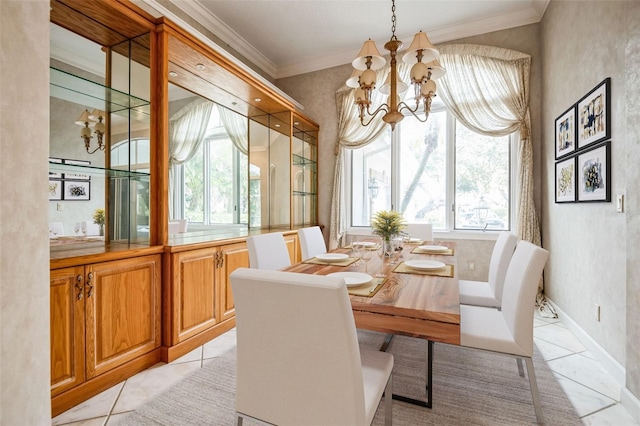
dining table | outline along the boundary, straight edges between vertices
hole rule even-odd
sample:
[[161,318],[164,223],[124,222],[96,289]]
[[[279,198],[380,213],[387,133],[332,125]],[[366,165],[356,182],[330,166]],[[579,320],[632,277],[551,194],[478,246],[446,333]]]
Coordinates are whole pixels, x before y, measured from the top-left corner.
[[[398,249],[390,255],[381,250],[379,240],[359,241],[355,251],[352,245],[336,249],[327,254],[314,257],[288,267],[286,271],[309,274],[325,275],[334,274],[345,277],[355,321],[356,327],[386,333],[387,337],[381,349],[385,351],[394,335],[400,335],[427,340],[426,373],[426,401],[401,395],[393,395],[394,399],[432,408],[432,366],[434,342],[460,345],[460,316],[458,274],[454,241],[404,241]],[[372,252],[363,256],[365,249]]]

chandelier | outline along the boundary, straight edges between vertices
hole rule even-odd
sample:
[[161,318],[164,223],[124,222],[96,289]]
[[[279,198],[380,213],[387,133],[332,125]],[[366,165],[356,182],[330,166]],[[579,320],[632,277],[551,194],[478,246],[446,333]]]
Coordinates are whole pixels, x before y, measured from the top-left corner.
[[[392,0],[392,37],[383,47],[390,52],[390,72],[379,92],[388,96],[387,101],[371,112],[372,98],[373,92],[376,88],[376,71],[384,66],[386,62],[371,39],[366,41],[357,57],[352,62],[354,71],[346,83],[348,87],[356,88],[355,101],[358,106],[360,122],[363,126],[367,126],[377,114],[384,111],[383,121],[391,125],[392,132],[396,124],[404,118],[404,111],[409,112],[421,122],[426,122],[430,111],[432,100],[436,95],[436,86],[434,79],[441,77],[445,73],[445,69],[438,63],[439,52],[430,42],[425,33],[421,31],[417,33],[407,51],[403,54],[402,58],[405,63],[414,64],[411,69],[410,76],[414,89],[415,107],[411,107],[401,100],[400,94],[404,93],[409,86],[398,77],[396,57],[398,52],[402,47],[402,42],[398,40],[395,34],[396,27],[395,0]],[[424,119],[415,113],[423,106]],[[369,119],[365,124],[365,114]]]
[[[104,151],[106,147],[103,141],[106,127],[103,121],[106,115],[105,111],[94,109],[91,113],[87,110],[83,111],[80,117],[74,122],[78,125],[83,126],[81,130],[81,137],[84,143],[87,153],[92,154],[99,150]],[[90,124],[94,124],[94,130],[97,137],[97,142],[98,146],[92,151],[90,151],[92,135]]]

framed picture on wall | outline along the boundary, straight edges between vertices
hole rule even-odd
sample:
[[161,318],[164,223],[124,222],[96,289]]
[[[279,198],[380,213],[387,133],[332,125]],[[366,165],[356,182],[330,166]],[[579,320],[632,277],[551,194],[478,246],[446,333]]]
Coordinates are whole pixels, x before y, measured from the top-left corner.
[[[76,171],[70,172],[65,173],[65,179],[80,180],[90,180],[90,176],[80,171]],[[88,166],[92,163],[90,161],[78,160],[65,159],[64,162],[67,165]],[[80,168],[77,169],[81,170]]]
[[556,152],[555,157],[558,159],[575,152],[576,148],[576,106],[575,104],[566,111],[555,120],[555,142]]
[[[52,179],[62,179],[63,177],[63,173],[56,173],[56,171],[51,171],[50,169],[49,174],[49,178]],[[53,163],[62,165],[64,159],[60,158],[49,157],[49,164]]]
[[573,156],[563,160],[556,162],[555,173],[555,203],[571,203],[576,202],[576,157]]
[[64,200],[69,201],[83,201],[90,200],[90,181],[78,181],[66,180],[64,184]]
[[59,201],[63,199],[63,180],[55,180],[49,179],[49,201]]
[[584,152],[578,154],[577,159],[578,202],[607,202],[611,201],[611,175],[610,146],[611,142],[607,141]]
[[578,149],[609,139],[611,136],[611,127],[610,123],[611,117],[610,94],[611,78],[606,78],[579,101],[577,105],[578,123],[577,133]]

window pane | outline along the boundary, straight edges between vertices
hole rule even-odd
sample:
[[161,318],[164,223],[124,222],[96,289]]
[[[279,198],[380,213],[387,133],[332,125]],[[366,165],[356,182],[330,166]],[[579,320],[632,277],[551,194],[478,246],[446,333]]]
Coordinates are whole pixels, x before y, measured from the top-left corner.
[[194,223],[204,223],[204,168],[203,145],[201,144],[194,156],[187,162],[183,165],[184,169],[184,194],[185,218]]
[[365,147],[352,151],[352,192],[351,196],[352,202],[352,226],[370,226],[371,212],[390,209],[391,205],[391,133],[389,129]]
[[407,222],[414,223],[426,222],[432,224],[434,229],[444,229],[446,225],[446,144],[447,138],[446,111],[430,113],[427,123],[422,123],[409,116],[400,123],[400,132],[399,185],[399,196],[396,210],[400,211]]
[[472,132],[458,122],[456,126],[455,165],[456,169],[455,194],[455,229],[481,229],[508,230],[510,221],[509,213],[510,209],[509,201],[510,191],[509,177],[510,173],[510,163],[509,136],[499,137],[489,137]]
[[235,205],[233,185],[236,173],[233,167],[233,159],[234,149],[230,139],[226,138],[221,138],[208,141],[210,145],[209,150],[210,155],[209,162],[209,224],[229,224],[234,223],[234,211]]

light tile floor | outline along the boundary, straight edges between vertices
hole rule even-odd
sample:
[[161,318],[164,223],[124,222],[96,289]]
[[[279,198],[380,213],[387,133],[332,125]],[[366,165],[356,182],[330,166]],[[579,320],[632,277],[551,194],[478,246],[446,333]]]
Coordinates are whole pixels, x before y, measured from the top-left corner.
[[[624,426],[639,425],[619,402],[621,389],[618,384],[562,323],[561,320],[544,318],[536,315],[534,326],[534,340],[585,425],[607,425]],[[234,347],[236,343],[235,328],[169,364],[159,364],[136,375],[52,419],[52,425],[64,425],[91,426],[125,424],[121,422],[127,414],[178,382],[187,375],[200,368],[210,359],[216,357]]]

